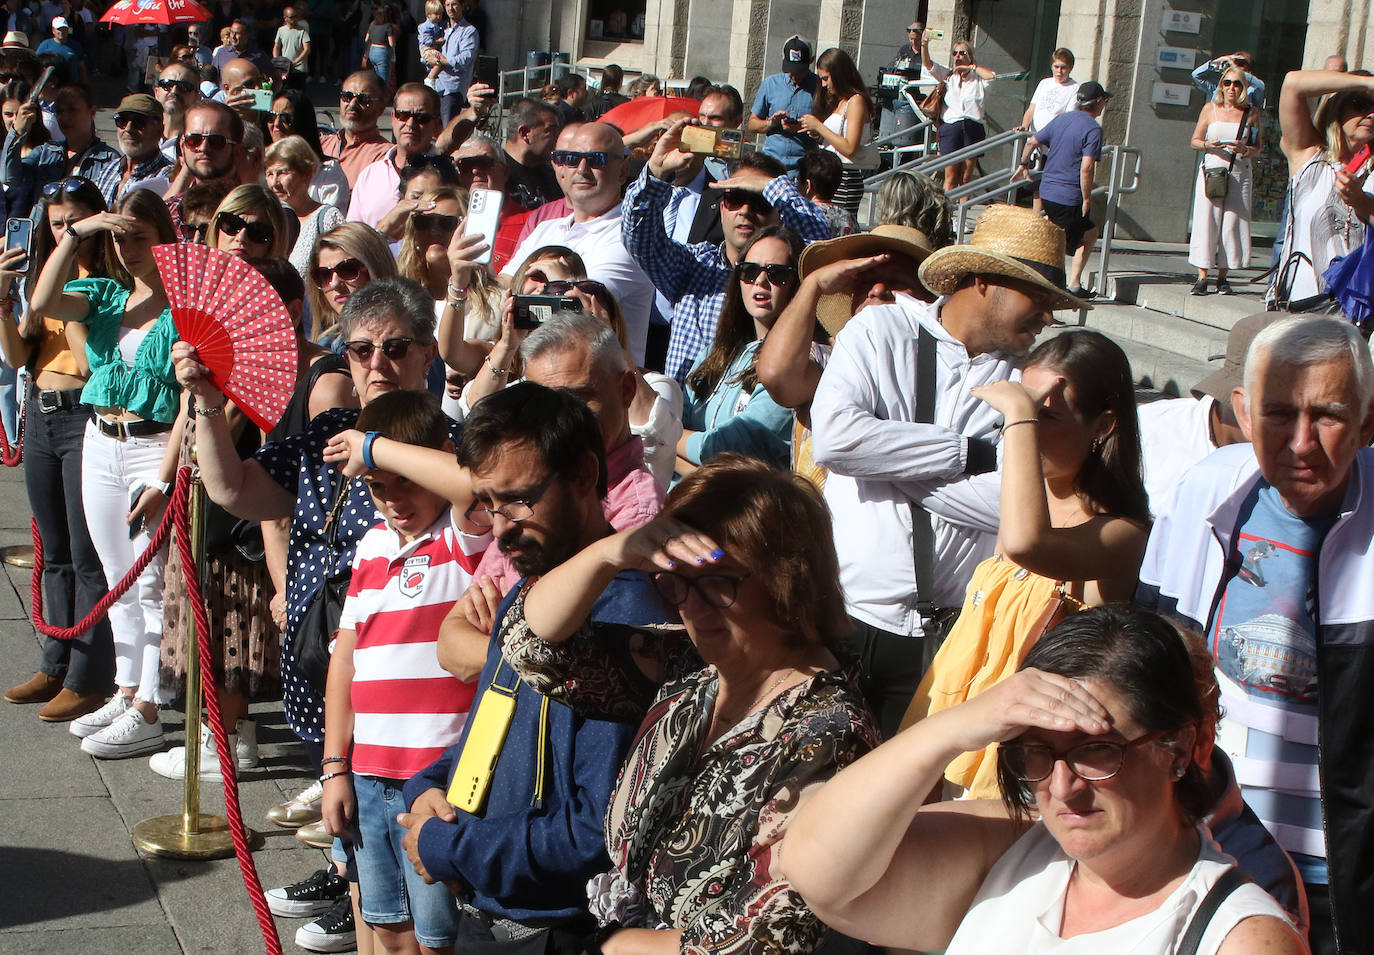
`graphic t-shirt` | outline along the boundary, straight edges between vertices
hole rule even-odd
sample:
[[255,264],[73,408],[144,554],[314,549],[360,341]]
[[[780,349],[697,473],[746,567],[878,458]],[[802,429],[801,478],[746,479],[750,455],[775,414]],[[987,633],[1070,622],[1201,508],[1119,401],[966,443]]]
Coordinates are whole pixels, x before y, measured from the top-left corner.
[[1209,647],[1216,663],[1225,715],[1218,729],[1218,742],[1233,760],[1243,797],[1287,851],[1320,859],[1325,857],[1317,765],[1317,750],[1316,575],[1319,546],[1335,520],[1335,514],[1303,519],[1288,511],[1274,488],[1262,480],[1242,508],[1231,560],[1236,571],[1226,585],[1209,634]]

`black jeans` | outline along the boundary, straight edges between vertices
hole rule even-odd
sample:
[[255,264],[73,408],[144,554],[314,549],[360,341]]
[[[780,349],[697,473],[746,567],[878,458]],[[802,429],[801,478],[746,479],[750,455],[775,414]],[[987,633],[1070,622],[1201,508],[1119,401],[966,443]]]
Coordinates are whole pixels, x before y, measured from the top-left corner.
[[[81,469],[84,429],[92,411],[88,405],[47,413],[40,412],[35,388],[25,410],[24,459],[25,482],[33,515],[37,523],[44,550],[43,590],[45,619],[54,626],[67,628],[86,616],[108,590],[102,565],[91,540],[83,511]],[[114,678],[114,652],[110,625],[104,617],[89,630],[69,642],[45,637],[41,671],[52,676],[65,676],[64,687],[78,693],[110,693]]]
[[935,611],[935,616],[923,626],[927,633],[921,636],[909,636],[892,633],[850,616],[853,631],[851,647],[860,660],[860,689],[878,721],[884,739],[890,739],[898,730],[924,675],[958,613],[957,609]]

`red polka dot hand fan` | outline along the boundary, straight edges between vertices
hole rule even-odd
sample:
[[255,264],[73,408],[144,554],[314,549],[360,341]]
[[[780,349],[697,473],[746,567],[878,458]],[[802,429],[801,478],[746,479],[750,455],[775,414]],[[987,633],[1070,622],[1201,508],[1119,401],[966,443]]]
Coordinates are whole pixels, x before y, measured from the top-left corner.
[[288,404],[296,384],[298,355],[294,324],[276,291],[259,272],[242,259],[203,245],[179,243],[155,246],[153,251],[169,302],[171,313],[181,339],[196,347],[201,363],[209,369],[212,381],[265,433],[277,425]]

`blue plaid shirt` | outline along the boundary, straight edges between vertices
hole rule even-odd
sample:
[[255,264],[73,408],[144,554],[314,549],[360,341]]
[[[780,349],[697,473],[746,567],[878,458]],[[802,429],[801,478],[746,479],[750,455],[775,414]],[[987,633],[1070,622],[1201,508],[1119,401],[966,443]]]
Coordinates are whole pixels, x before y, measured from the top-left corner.
[[[674,241],[664,225],[664,211],[673,193],[673,186],[649,175],[647,166],[639,178],[629,186],[622,203],[622,239],[627,250],[663,296],[674,306],[665,372],[683,386],[690,371],[711,346],[733,268],[725,256],[723,244],[704,242],[688,245]],[[796,231],[807,243],[831,238],[825,214],[798,191],[790,179],[783,175],[770,181],[762,194],[778,212],[782,224]]]
[[35,211],[44,186],[70,175],[81,176],[91,180],[98,188],[108,204],[113,204],[122,169],[123,157],[109,145],[98,138],[94,138],[85,150],[71,163],[69,171],[65,145],[49,142],[38,146],[26,156],[22,156],[22,138],[11,132],[6,138],[0,170],[0,181],[9,186],[28,190],[35,201]]

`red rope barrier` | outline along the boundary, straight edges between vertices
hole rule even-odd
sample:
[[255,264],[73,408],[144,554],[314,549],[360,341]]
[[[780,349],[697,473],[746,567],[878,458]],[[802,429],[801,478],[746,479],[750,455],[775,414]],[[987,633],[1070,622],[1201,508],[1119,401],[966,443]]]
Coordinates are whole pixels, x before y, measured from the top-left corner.
[[4,428],[0,426],[0,463],[7,467],[17,467],[22,461],[22,455],[25,409],[26,402],[21,401],[19,406],[18,431],[16,445],[12,447],[9,443]]
[[[188,593],[196,628],[203,685],[211,689],[205,695],[206,708],[215,742],[224,783],[225,806],[235,852],[245,886],[256,914],[269,955],[282,955],[283,949],[254,863],[241,813],[235,756],[229,745],[228,735],[224,726],[211,657],[210,624],[200,585],[199,570],[193,556],[190,536],[187,532],[189,521],[188,495],[190,467],[183,467],[178,471],[177,488],[169,505],[172,521],[177,529],[177,544],[185,575]],[[195,741],[187,740],[187,746],[195,745]],[[187,706],[195,705],[195,701],[188,701]]]

